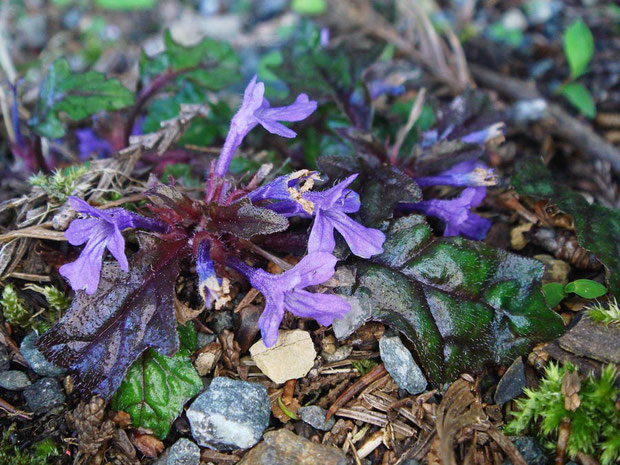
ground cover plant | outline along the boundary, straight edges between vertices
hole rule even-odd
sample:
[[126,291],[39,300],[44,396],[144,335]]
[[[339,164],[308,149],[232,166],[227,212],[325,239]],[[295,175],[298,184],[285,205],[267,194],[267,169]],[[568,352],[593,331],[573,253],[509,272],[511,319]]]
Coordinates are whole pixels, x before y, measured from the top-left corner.
[[[511,32],[510,12],[488,6],[495,23],[464,9],[428,9],[414,2],[307,2],[278,7],[236,4],[199,14],[217,24],[227,15],[250,21],[240,37],[183,37],[187,16],[165,29],[156,19],[157,47],[139,41],[126,57],[119,42],[100,42],[105,33],[94,22],[160,11],[154,4],[54,2],[46,12],[79,13],[90,20],[72,30],[82,45],[39,57],[35,67],[19,55],[32,52],[30,43],[18,54],[19,28],[0,41],[4,133],[0,249],[2,328],[0,336],[0,408],[6,412],[0,453],[35,463],[150,463],[151,459],[214,463],[294,462],[303,456],[332,463],[468,463],[544,463],[555,453],[556,462],[611,463],[618,459],[616,381],[618,318],[620,220],[616,184],[620,158],[613,136],[603,139],[587,120],[615,121],[608,101],[619,83],[588,79],[610,45],[593,40],[617,27],[617,19],[576,20],[569,14],[557,17],[554,30],[531,28],[557,47],[565,69],[534,90],[518,77],[522,69],[503,77],[483,63],[533,55],[525,37]],[[278,29],[269,45],[255,46],[265,26]],[[8,3],[4,14],[29,19],[30,11]],[[580,169],[590,182],[573,182]],[[570,101],[584,116],[561,107]],[[511,46],[500,52],[495,45],[507,41]]]

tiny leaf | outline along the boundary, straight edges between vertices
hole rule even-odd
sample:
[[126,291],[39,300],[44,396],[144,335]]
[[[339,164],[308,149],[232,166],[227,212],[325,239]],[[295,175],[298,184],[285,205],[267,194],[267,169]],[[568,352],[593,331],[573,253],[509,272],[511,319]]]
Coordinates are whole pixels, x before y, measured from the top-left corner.
[[552,283],[543,284],[542,289],[547,305],[552,308],[557,306],[566,296],[565,286],[561,283],[554,282]]
[[162,439],[166,437],[172,423],[180,414],[185,403],[200,391],[203,385],[185,350],[180,350],[173,356],[165,356],[152,349],[148,349],[131,367],[112,400],[112,408],[117,411],[121,410],[130,414],[133,426],[150,429],[158,437]]
[[121,109],[134,103],[134,95],[116,79],[106,79],[104,74],[93,71],[80,74],[72,73],[68,63],[65,59],[58,59],[51,65],[41,86],[34,114],[29,123],[41,135],[50,138],[60,138],[65,134],[65,130],[59,118],[59,113],[65,113],[74,120],[80,120],[100,111]]
[[596,108],[591,94],[586,87],[581,84],[572,82],[560,88],[560,92],[564,97],[584,115],[589,118],[594,118],[596,115]]
[[168,355],[174,354],[179,347],[174,306],[174,285],[179,272],[179,261],[187,253],[185,240],[173,242],[156,242],[153,246],[140,249],[131,259],[132,266],[129,273],[122,272],[115,262],[104,264],[98,291],[91,295],[78,291],[67,313],[37,341],[37,346],[48,360],[73,371],[76,390],[84,394],[96,394],[107,399],[118,388],[131,364],[149,347]]
[[584,298],[590,299],[594,299],[602,296],[607,293],[607,288],[598,282],[587,279],[581,279],[570,282],[566,285],[564,290],[567,292],[571,292],[576,294]]
[[567,29],[564,36],[564,50],[570,69],[570,74],[573,79],[577,78],[585,72],[594,52],[594,42],[592,34],[588,27],[581,18],[572,23]]

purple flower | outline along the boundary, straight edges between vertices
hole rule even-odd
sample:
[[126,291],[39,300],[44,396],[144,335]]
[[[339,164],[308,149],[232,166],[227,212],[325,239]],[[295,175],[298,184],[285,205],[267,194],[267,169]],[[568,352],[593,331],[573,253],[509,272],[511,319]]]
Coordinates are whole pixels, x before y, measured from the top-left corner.
[[464,143],[468,144],[483,145],[488,141],[494,139],[503,135],[504,122],[500,122],[491,125],[481,130],[473,132],[464,136],[454,138],[455,126],[448,126],[440,135],[437,129],[430,130],[425,132],[420,145],[423,148],[428,148],[433,145],[442,140],[453,140],[457,139]]
[[75,133],[79,141],[78,148],[80,160],[84,160],[91,156],[94,152],[97,157],[104,157],[113,151],[109,142],[97,136],[93,130],[89,128],[75,130]]
[[325,48],[329,45],[330,37],[330,32],[328,28],[324,27],[320,29],[320,43],[321,47]]
[[437,175],[433,176],[415,178],[416,183],[421,187],[440,185],[456,186],[463,187],[490,186],[497,184],[497,179],[492,169],[487,168],[484,164],[475,160],[470,160],[458,164],[447,170]]
[[199,279],[199,290],[205,303],[206,308],[209,309],[215,301],[215,308],[219,309],[224,305],[231,300],[230,294],[229,281],[227,278],[218,278],[216,275],[213,262],[210,257],[210,245],[207,240],[203,240],[199,245],[196,257],[196,269]]
[[451,236],[462,235],[477,240],[482,240],[486,235],[491,225],[491,221],[481,217],[471,212],[470,209],[479,205],[486,195],[486,187],[470,187],[463,190],[458,197],[448,200],[438,199],[434,199],[423,201],[416,203],[406,203],[400,204],[400,208],[410,211],[418,211],[438,218],[445,222],[444,236]]
[[255,269],[234,258],[230,258],[227,263],[233,268],[245,275],[253,287],[262,293],[266,301],[265,306],[258,323],[265,346],[270,347],[274,345],[278,338],[278,330],[286,309],[298,317],[312,318],[324,326],[328,326],[336,319],[342,318],[350,309],[350,305],[339,296],[308,292],[304,288],[326,282],[334,273],[337,260],[332,254],[318,252],[306,256],[293,268],[278,275],[271,274],[261,269]]
[[[331,253],[335,248],[334,228],[342,235],[354,254],[363,258],[367,258],[383,252],[382,246],[386,236],[379,230],[365,227],[352,219],[346,214],[358,212],[360,208],[360,202],[358,194],[345,188],[355,180],[358,174],[354,174],[329,189],[318,192],[309,191],[316,176],[316,172],[307,172],[301,177],[297,172],[287,176],[281,176],[270,183],[252,192],[248,196],[253,202],[265,199],[282,200],[267,206],[270,209],[286,216],[315,217],[308,243],[308,253],[321,252]],[[307,181],[301,188],[296,187],[301,179]]]
[[70,244],[75,246],[87,243],[76,261],[60,266],[59,273],[66,278],[74,290],[85,290],[87,294],[92,294],[96,291],[99,281],[103,257],[106,247],[119,263],[121,269],[126,272],[130,270],[124,250],[125,243],[121,231],[127,228],[135,228],[140,227],[160,232],[166,229],[165,225],[156,220],[145,218],[120,208],[101,210],[91,206],[83,200],[73,196],[68,198],[71,205],[77,212],[87,214],[89,218],[73,220],[64,234]]
[[270,107],[270,103],[264,97],[264,83],[257,81],[256,74],[246,88],[241,106],[232,119],[229,131],[216,165],[215,172],[216,176],[221,177],[225,175],[236,150],[241,144],[243,139],[258,123],[271,133],[293,139],[297,134],[278,121],[288,121],[293,122],[303,120],[315,111],[318,102],[310,101],[306,94],[300,94],[292,104],[284,107]]
[[358,174],[354,174],[331,188],[321,192],[308,192],[303,194],[303,198],[312,204],[312,215],[315,217],[308,243],[308,253],[319,252],[326,252],[331,253],[335,248],[334,228],[342,235],[354,254],[363,258],[367,258],[383,252],[382,246],[385,240],[385,235],[379,230],[365,227],[350,218],[347,214],[357,212],[360,208],[360,202],[358,194],[346,188],[357,178]]

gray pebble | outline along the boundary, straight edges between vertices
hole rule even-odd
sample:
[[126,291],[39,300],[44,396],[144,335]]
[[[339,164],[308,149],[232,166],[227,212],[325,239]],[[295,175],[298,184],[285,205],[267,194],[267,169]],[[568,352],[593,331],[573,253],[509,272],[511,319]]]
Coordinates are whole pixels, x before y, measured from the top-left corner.
[[181,438],[176,442],[167,450],[164,453],[153,465],[200,465],[200,450],[198,446],[186,438]]
[[23,339],[20,348],[20,352],[34,372],[41,376],[45,376],[56,377],[65,374],[65,370],[58,366],[47,361],[41,352],[34,345],[39,336],[33,331]]
[[24,395],[29,409],[38,414],[45,413],[56,407],[61,406],[65,401],[65,396],[61,387],[57,380],[53,378],[44,378],[39,380],[24,390]]
[[379,341],[380,355],[386,369],[399,387],[406,390],[411,394],[418,394],[424,391],[427,385],[427,380],[408,349],[403,344],[398,336],[387,331]]
[[307,407],[302,407],[297,410],[302,420],[303,421],[318,430],[325,431],[331,430],[335,423],[335,420],[333,416],[326,422],[325,417],[328,411],[318,406],[309,406]]
[[271,404],[265,387],[261,384],[235,380],[224,377],[216,377],[208,388],[193,402],[187,412],[187,417],[190,423],[193,437],[199,445],[211,448],[224,450],[235,448],[247,449],[257,443],[268,425],[271,411]]
[[0,373],[0,387],[8,390],[15,391],[20,391],[24,389],[32,384],[30,380],[27,375],[23,372],[15,370],[5,371]]

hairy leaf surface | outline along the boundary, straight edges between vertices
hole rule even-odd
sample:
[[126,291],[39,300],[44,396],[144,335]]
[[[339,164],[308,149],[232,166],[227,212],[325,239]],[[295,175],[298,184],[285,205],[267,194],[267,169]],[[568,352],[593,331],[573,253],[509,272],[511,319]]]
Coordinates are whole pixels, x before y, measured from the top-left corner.
[[131,415],[133,426],[150,429],[158,437],[162,439],[166,437],[172,423],[180,414],[185,403],[200,391],[203,386],[200,377],[188,357],[194,351],[196,334],[191,321],[188,325],[179,327],[180,350],[174,356],[165,356],[152,349],[147,349],[131,367],[122,383],[112,399],[112,408],[117,411],[125,411]]
[[[355,314],[348,317],[358,321],[347,329],[353,329],[368,320],[380,321],[398,330],[410,340],[427,377],[434,385],[453,380],[459,373],[480,371],[485,365],[508,363],[538,342],[555,338],[563,332],[563,320],[546,306],[540,289],[543,267],[540,262],[517,256],[481,243],[458,238],[433,238],[429,227],[420,215],[412,215],[393,222],[388,232],[383,254],[373,258],[373,263],[361,262],[357,265],[355,285],[341,289],[342,294],[349,294]],[[339,338],[347,335],[339,332],[337,322],[334,326]]]
[[185,240],[170,243],[157,242],[151,247],[144,247],[130,258],[131,268],[128,274],[123,272],[115,264],[105,263],[97,292],[91,296],[79,290],[67,313],[48,331],[38,340],[37,345],[47,359],[74,372],[76,389],[83,394],[95,394],[108,399],[118,387],[130,366],[145,349],[152,348],[166,355],[173,355],[179,347],[174,306],[174,284],[179,272],[179,260],[187,253]]
[[283,216],[266,208],[261,208],[253,206],[248,198],[229,206],[211,205],[209,215],[211,222],[209,227],[218,233],[229,233],[243,239],[250,239],[252,236],[260,234],[272,234],[286,229],[289,224],[288,220]]
[[551,173],[539,159],[527,159],[517,165],[512,183],[521,195],[525,195],[538,199],[547,199],[573,218],[577,236],[580,245],[597,256],[606,268],[610,291],[613,296],[620,296],[620,243],[618,239],[620,235],[620,212],[606,208],[597,204],[590,205],[583,196],[554,181]]
[[65,113],[74,120],[79,120],[103,110],[114,110],[130,106],[134,101],[134,95],[116,79],[107,79],[104,74],[93,71],[77,74],[71,71],[68,62],[64,59],[58,59],[49,68],[45,79],[41,86],[34,114],[29,122],[39,134],[53,139],[63,137],[65,130],[58,116],[61,113]]

